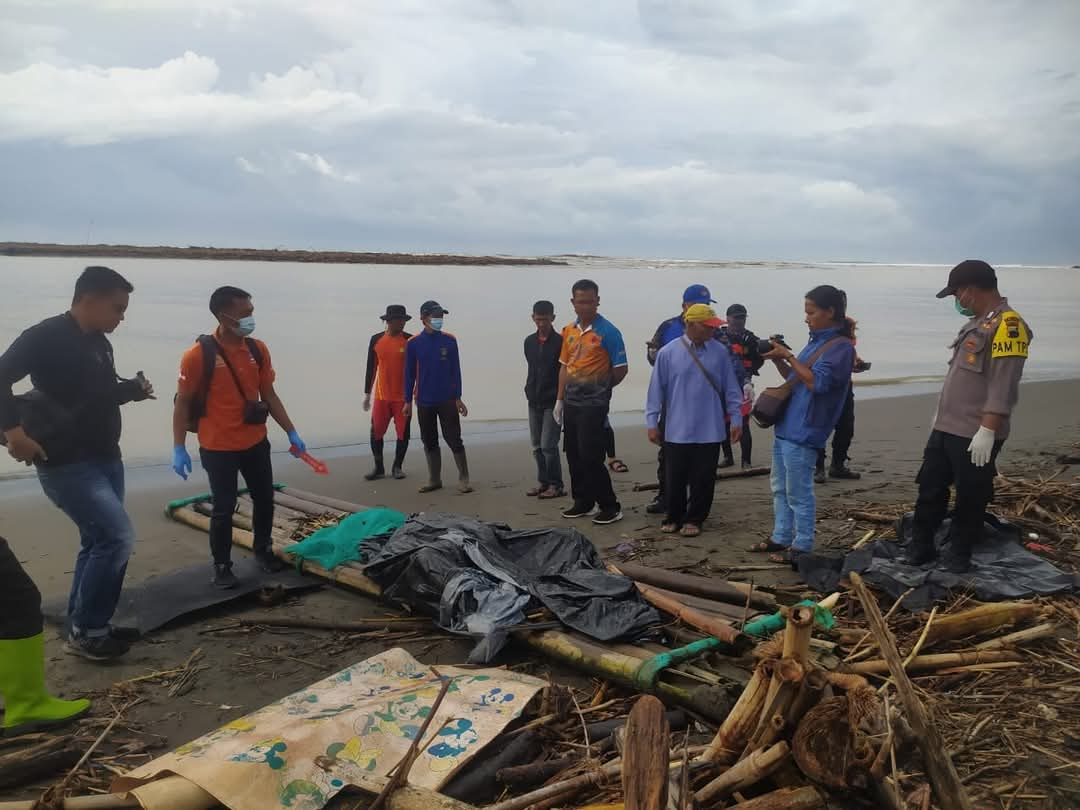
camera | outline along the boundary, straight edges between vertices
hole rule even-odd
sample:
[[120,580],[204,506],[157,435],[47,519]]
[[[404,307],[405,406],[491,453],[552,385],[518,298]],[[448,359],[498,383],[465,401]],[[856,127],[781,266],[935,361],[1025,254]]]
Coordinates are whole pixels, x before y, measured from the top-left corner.
[[758,354],[766,354],[774,349],[773,342],[777,343],[791,349],[786,343],[782,334],[776,334],[767,339],[760,339],[758,342]]

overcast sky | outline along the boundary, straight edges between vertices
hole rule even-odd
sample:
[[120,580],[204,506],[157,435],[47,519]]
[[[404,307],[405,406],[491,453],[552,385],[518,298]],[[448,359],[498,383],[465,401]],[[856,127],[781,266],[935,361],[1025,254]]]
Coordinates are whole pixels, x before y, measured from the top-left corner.
[[380,0],[0,0],[0,240],[121,242],[376,250],[602,254],[724,259],[853,259],[950,262],[977,255],[999,262],[1080,263],[1080,0]]

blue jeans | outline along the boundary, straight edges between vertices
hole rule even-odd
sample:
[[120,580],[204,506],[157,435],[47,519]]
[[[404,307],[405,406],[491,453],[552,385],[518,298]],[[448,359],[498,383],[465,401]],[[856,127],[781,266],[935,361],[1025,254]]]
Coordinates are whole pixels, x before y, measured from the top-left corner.
[[561,429],[554,419],[552,408],[543,409],[529,406],[529,425],[532,450],[537,466],[538,483],[543,487],[554,487],[562,491],[564,485],[561,464],[559,442]]
[[134,528],[124,508],[124,468],[121,458],[91,460],[53,467],[39,466],[37,472],[44,492],[79,528],[81,543],[75,566],[68,606],[69,623],[75,633],[92,637],[107,635],[109,623],[117,605],[135,537]]
[[817,457],[817,449],[776,437],[774,441],[771,480],[774,509],[774,526],[772,542],[790,547],[799,552],[812,551],[814,542],[816,502],[813,479]]

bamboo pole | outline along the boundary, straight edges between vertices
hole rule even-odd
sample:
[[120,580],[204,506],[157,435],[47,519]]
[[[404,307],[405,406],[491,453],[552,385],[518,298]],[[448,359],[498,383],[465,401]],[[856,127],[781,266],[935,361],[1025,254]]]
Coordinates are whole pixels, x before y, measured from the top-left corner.
[[741,633],[729,622],[686,606],[675,600],[660,593],[656,589],[639,583],[634,584],[645,599],[656,607],[719,640],[734,645],[747,644],[747,637]]
[[626,726],[626,741],[623,759],[625,766],[621,774],[626,810],[665,810],[668,799],[668,773],[670,742],[670,731],[663,704],[655,696],[645,695],[637,700],[629,715]]
[[354,513],[366,511],[369,507],[353,503],[324,495],[313,493],[290,486],[286,486],[284,490],[285,494],[337,510],[349,513]]
[[[290,517],[282,512],[280,507],[275,506],[273,521],[274,526],[287,532],[291,535],[297,528],[298,524],[305,518],[301,517]],[[238,498],[236,508],[237,513],[250,517],[254,517],[254,504],[249,500],[242,498]]]
[[275,503],[311,516],[329,516],[337,518],[344,517],[347,513],[340,510],[333,509],[324,505],[309,501],[287,494],[283,491],[275,490],[274,497]]
[[1013,602],[987,604],[955,614],[937,618],[927,635],[926,645],[930,646],[939,642],[977,635],[999,629],[1025,623],[1032,620],[1040,614],[1042,609],[1038,604]]
[[693,798],[700,806],[709,801],[725,798],[737,791],[741,791],[758,783],[769,776],[785,764],[792,754],[788,742],[779,742],[771,747],[758,749],[700,789]]
[[735,762],[753,731],[757,727],[760,714],[764,705],[769,683],[769,676],[763,667],[758,665],[735,705],[724,720],[710,745],[702,755],[699,761],[726,764]]
[[[931,672],[948,667],[963,666],[986,663],[997,663],[1021,660],[1018,654],[1010,650],[983,650],[983,651],[948,653],[918,656],[908,662],[906,668],[907,672]],[[854,663],[845,666],[848,672],[859,674],[889,674],[890,666],[887,658]]]
[[853,571],[849,577],[866,615],[871,630],[887,663],[908,719],[917,736],[917,742],[923,754],[926,769],[938,801],[945,810],[973,810],[973,805],[955,769],[931,710],[922,703],[907,673],[893,637],[881,615],[878,605],[859,574]]
[[1058,633],[1058,627],[1053,623],[1044,623],[996,638],[985,641],[975,645],[975,649],[980,651],[1006,649],[1034,641],[1055,637]]
[[[640,583],[673,592],[690,595],[734,605],[740,608],[745,607],[749,588],[743,583],[733,583],[728,581],[695,576],[637,564],[620,562],[608,567],[613,570]],[[751,598],[751,607],[772,611],[776,609],[776,600],[773,595],[754,589]]]
[[[274,515],[290,520],[302,522],[310,519],[311,515],[306,512],[304,512],[284,506],[275,499],[274,510]],[[253,502],[249,494],[245,492],[238,497],[238,504],[242,503],[247,505],[248,509],[253,509]]]

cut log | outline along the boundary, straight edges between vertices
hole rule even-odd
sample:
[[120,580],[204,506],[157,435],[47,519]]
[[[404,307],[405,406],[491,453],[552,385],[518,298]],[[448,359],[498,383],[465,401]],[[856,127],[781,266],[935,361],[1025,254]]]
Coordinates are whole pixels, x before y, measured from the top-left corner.
[[284,493],[294,497],[347,513],[354,513],[366,511],[369,507],[331,497],[302,490],[288,485],[284,490]]
[[926,769],[938,802],[944,810],[972,810],[973,805],[956,771],[931,710],[922,703],[907,673],[893,637],[881,614],[877,602],[858,573],[851,572],[850,580],[862,605],[871,631],[881,650],[894,681],[907,718],[916,734],[918,744],[923,754]]
[[725,719],[707,750],[702,755],[699,761],[726,764],[735,762],[745,746],[750,736],[757,727],[769,685],[770,677],[762,666],[758,665],[735,705]]
[[665,810],[668,796],[670,732],[663,704],[654,696],[646,695],[638,699],[629,715],[626,728],[626,745],[623,758],[622,780],[626,810]]
[[1014,602],[987,604],[955,614],[936,618],[935,622],[928,632],[925,646],[930,646],[942,641],[957,639],[981,634],[1005,627],[1011,627],[1031,621],[1039,615],[1042,609],[1039,605],[1031,603]]
[[0,755],[0,788],[12,788],[69,768],[79,760],[81,751],[74,738],[69,736],[48,739],[25,748]]
[[[976,664],[1010,662],[1022,660],[1017,653],[1009,650],[987,650],[981,651],[937,654],[917,656],[908,663],[906,669],[909,673],[924,672],[931,672],[948,667],[965,666]],[[891,669],[888,658],[872,660],[846,665],[847,672],[860,674],[888,674]]]
[[826,804],[821,794],[810,785],[798,788],[783,788],[750,800],[740,802],[733,806],[745,810],[824,810]]
[[725,798],[735,792],[740,791],[759,783],[784,765],[790,758],[790,746],[785,742],[780,742],[767,749],[757,749],[704,787],[695,794],[695,801],[700,805],[710,801]]
[[[613,566],[622,574],[636,581],[659,588],[744,607],[750,589],[748,584],[696,576],[654,567],[620,562]],[[775,610],[777,605],[775,597],[755,588],[751,600],[751,607],[767,610]]]

